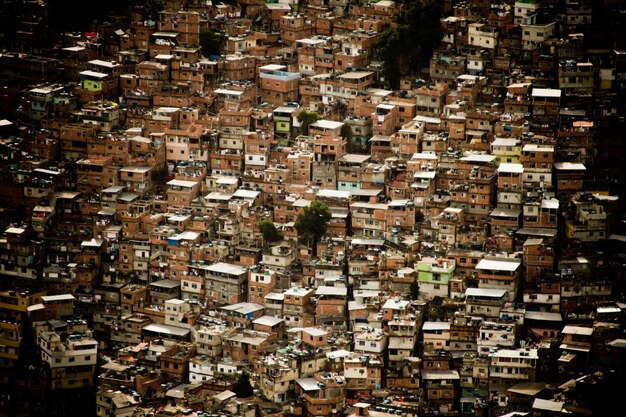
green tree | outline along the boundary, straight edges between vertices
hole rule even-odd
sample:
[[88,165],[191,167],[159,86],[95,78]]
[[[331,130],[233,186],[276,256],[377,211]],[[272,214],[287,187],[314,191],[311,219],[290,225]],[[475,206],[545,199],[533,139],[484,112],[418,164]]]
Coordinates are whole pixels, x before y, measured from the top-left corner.
[[389,28],[382,32],[377,46],[378,56],[383,62],[382,71],[387,86],[395,89],[399,87],[400,77],[404,74],[418,74],[421,68],[428,64],[434,50],[439,46],[442,36],[440,20],[442,15],[442,0],[410,0],[406,11],[398,14],[396,19],[397,25],[396,29]]
[[240,375],[237,382],[234,386],[233,391],[237,397],[242,398],[247,398],[253,396],[253,388],[250,382],[249,374],[244,370]]
[[312,112],[304,109],[298,113],[297,118],[298,121],[301,125],[301,130],[303,135],[308,135],[309,130],[309,126],[319,120],[320,116],[316,112]]
[[411,300],[417,300],[419,295],[419,284],[417,278],[414,278],[414,281],[410,284],[410,288]]
[[283,236],[277,229],[274,223],[268,219],[264,219],[259,224],[263,237],[264,241],[269,243],[278,241],[282,240]]
[[383,62],[382,73],[385,79],[385,85],[391,88],[398,88],[400,80],[400,72],[399,57],[401,53],[402,46],[398,31],[398,29],[394,29],[388,28],[383,31],[377,45],[377,49],[379,57]]
[[342,126],[341,131],[341,135],[344,139],[348,140],[351,136],[351,129],[349,124],[346,123]]
[[427,307],[425,312],[425,316],[424,321],[439,321],[444,319],[445,315],[445,311],[442,305],[443,300],[441,296],[437,296],[430,300]]
[[165,7],[162,0],[151,0],[148,5],[150,12],[151,17],[156,20],[159,18],[159,12],[163,10],[164,10]]
[[199,42],[202,50],[202,54],[206,57],[213,55],[220,55],[221,49],[220,41],[220,37],[212,28],[206,27],[202,27],[200,33]]
[[331,218],[331,213],[328,207],[325,203],[315,200],[309,206],[304,208],[304,212],[298,215],[295,222],[295,227],[301,237],[312,240],[312,244],[313,254],[317,254],[316,249],[318,241],[326,232],[328,223]]

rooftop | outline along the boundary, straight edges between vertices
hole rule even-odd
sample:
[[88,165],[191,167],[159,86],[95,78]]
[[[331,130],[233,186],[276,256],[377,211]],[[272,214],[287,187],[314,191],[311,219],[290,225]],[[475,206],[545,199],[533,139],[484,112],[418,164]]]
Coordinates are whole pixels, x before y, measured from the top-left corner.
[[517,259],[509,258],[496,259],[490,258],[492,259],[484,259],[480,260],[476,267],[477,270],[500,271],[509,272],[513,272],[517,270],[521,265],[521,261]]

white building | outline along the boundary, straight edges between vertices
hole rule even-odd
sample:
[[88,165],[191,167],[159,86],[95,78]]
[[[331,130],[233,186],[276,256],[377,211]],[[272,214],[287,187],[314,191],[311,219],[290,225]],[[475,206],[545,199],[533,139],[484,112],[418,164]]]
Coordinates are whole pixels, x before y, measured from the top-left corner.
[[450,342],[450,322],[438,322],[428,321],[423,324],[422,330],[423,336],[424,351],[449,350]]
[[96,364],[97,357],[97,341],[91,337],[91,332],[84,334],[70,334],[63,342],[60,335],[54,332],[44,332],[39,335],[38,342],[41,352],[41,360],[49,364],[51,368],[58,368],[72,366],[91,366]]
[[189,364],[189,383],[202,382],[208,381],[212,379],[217,369],[217,364],[213,363],[210,357],[206,355],[201,355],[190,359]]
[[521,263],[521,260],[515,258],[499,257],[487,257],[479,262],[475,268],[478,274],[479,284],[479,288],[484,289],[491,289],[506,290],[508,295],[508,300],[513,301],[516,296]]
[[108,390],[106,391],[99,391],[96,395],[96,415],[99,417],[131,417],[141,402],[140,397],[119,391]]
[[487,355],[495,348],[515,348],[516,340],[515,324],[502,324],[495,322],[484,322],[479,329],[479,335],[477,343],[477,347],[479,355]]
[[370,353],[382,354],[388,346],[388,336],[378,329],[369,329],[354,336],[355,346],[355,351]]
[[532,16],[535,15],[540,5],[540,1],[527,1],[516,1],[514,5],[514,23],[517,24],[532,23]]
[[38,337],[38,345],[40,349],[42,361],[48,364],[51,370],[51,390],[87,387],[94,384],[94,374],[97,357],[97,350],[98,342],[91,336],[91,330],[84,333],[76,333],[62,336],[54,332],[42,332]]
[[498,317],[502,308],[507,300],[507,291],[500,289],[467,288],[465,292],[466,300],[466,315],[477,315],[494,318]]
[[490,355],[491,361],[489,372],[490,378],[506,379],[513,380],[533,380],[536,372],[538,357],[538,353],[537,349],[501,349]]
[[189,311],[189,304],[182,300],[173,298],[175,299],[169,299],[164,302],[165,308],[164,316],[165,324],[179,327],[188,328],[192,328],[191,324],[184,322],[184,313]]
[[497,46],[498,32],[498,28],[495,26],[482,23],[471,23],[468,28],[468,44],[470,45],[488,49],[493,49]]
[[393,320],[388,323],[389,336],[388,357],[390,363],[401,363],[403,359],[414,355],[417,335],[417,324],[416,320],[402,320]]
[[214,326],[208,327],[203,326],[197,329],[192,329],[192,341],[196,344],[198,353],[202,355],[206,355],[213,357],[221,356],[222,352],[222,336],[226,328],[215,325]]
[[544,41],[554,36],[556,27],[556,22],[552,22],[545,24],[522,24],[522,47],[526,50],[535,50],[539,48]]

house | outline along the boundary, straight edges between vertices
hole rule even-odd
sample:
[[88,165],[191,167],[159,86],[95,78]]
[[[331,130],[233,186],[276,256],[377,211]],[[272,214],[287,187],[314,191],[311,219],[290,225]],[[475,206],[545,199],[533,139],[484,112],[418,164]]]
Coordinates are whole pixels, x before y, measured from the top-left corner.
[[315,291],[315,297],[317,298],[316,307],[316,324],[321,325],[323,324],[335,327],[346,326],[347,288],[345,287],[327,286],[322,285],[317,287]]
[[498,166],[504,163],[515,164],[519,163],[522,147],[521,140],[514,138],[506,138],[498,137],[491,144],[491,154],[495,155]]
[[262,304],[266,296],[272,292],[275,288],[277,279],[276,276],[276,272],[272,270],[264,265],[260,265],[250,269],[248,284],[248,301],[253,303]]
[[489,289],[506,290],[509,302],[514,300],[517,293],[519,284],[519,279],[521,275],[521,261],[514,258],[492,257],[486,257],[479,262],[476,266],[476,276],[478,280],[478,286],[482,289]]
[[419,292],[424,294],[429,298],[433,298],[437,296],[442,297],[447,297],[449,293],[449,283],[454,274],[455,262],[453,259],[439,258],[431,258],[424,257],[420,261],[416,262],[415,267],[418,273]]
[[497,322],[485,321],[480,325],[477,347],[477,351],[479,355],[487,356],[491,352],[495,351],[495,348],[501,348],[508,349],[513,348],[517,345],[516,328],[515,324]]
[[272,359],[268,358],[264,358],[259,365],[260,385],[261,392],[264,398],[279,403],[286,400],[289,393],[289,387],[298,377],[298,372],[296,368],[290,365],[289,361],[285,358]]
[[274,338],[280,340],[284,334],[284,320],[276,317],[264,315],[252,321],[252,328],[253,330],[270,334]]
[[90,331],[82,333],[60,335],[55,332],[43,332],[37,336],[37,345],[40,350],[41,360],[50,367],[49,381],[51,391],[59,390],[92,387],[94,383],[94,374],[98,351],[98,343],[93,337]]
[[477,315],[487,318],[496,318],[500,316],[500,311],[504,306],[508,298],[506,290],[502,289],[476,288],[467,288],[465,292],[466,301],[465,302],[466,314],[473,316]]
[[553,185],[552,174],[552,168],[554,161],[554,157],[555,147],[551,145],[527,144],[522,147],[522,154],[520,160],[524,168],[522,176],[525,190],[533,190],[539,188],[548,189],[552,189]]
[[180,282],[174,280],[164,279],[150,283],[148,287],[149,302],[154,305],[164,306],[166,301],[172,299],[180,299]]
[[427,410],[434,410],[443,411],[453,416],[459,406],[457,401],[458,397],[458,392],[460,388],[459,383],[460,377],[458,371],[454,370],[423,370],[421,373],[422,386],[424,387],[426,395],[424,399]]
[[498,35],[497,27],[488,24],[480,23],[472,23],[468,25],[468,44],[472,46],[476,46],[480,48],[490,49],[494,49],[497,47]]
[[206,323],[206,320],[202,316],[198,320],[199,325],[194,333],[194,337],[192,340],[196,345],[198,354],[207,356],[211,358],[218,358],[222,356],[222,339],[228,332],[219,326]]
[[607,221],[608,215],[603,206],[597,198],[584,193],[575,195],[572,199],[574,209],[574,213],[567,213],[565,223],[566,237],[570,239],[575,239],[585,242],[594,242],[605,237],[606,233]]
[[210,265],[201,265],[197,264],[189,268],[194,271],[200,276],[204,278],[204,285],[206,289],[206,294],[211,303],[216,305],[235,304],[243,301],[247,295],[248,273],[246,268],[237,265],[221,262]]
[[286,72],[286,67],[282,65],[270,64],[259,68],[260,73],[259,77],[261,93],[261,99],[265,102],[279,106],[289,102],[298,102],[299,93],[299,87],[300,73]]
[[562,351],[572,353],[576,355],[581,355],[585,361],[589,359],[589,355],[592,347],[592,337],[595,330],[591,327],[587,327],[571,325],[566,325],[561,332],[562,338],[562,343],[559,347]]
[[189,366],[190,359],[196,355],[196,347],[192,344],[183,342],[179,342],[168,349],[161,353],[159,360],[159,370],[164,373],[173,380],[179,382],[183,382],[188,380]]
[[122,417],[133,414],[140,404],[138,396],[119,391],[107,390],[99,390],[96,394],[96,413],[97,417],[110,416]]
[[422,328],[424,350],[430,351],[449,350],[450,344],[450,322],[441,322],[427,321],[423,323]]
[[270,292],[264,297],[263,302],[265,309],[265,314],[275,317],[283,317],[283,303],[285,295],[282,293]]
[[263,332],[253,330],[237,329],[237,331],[224,337],[223,340],[223,354],[224,358],[231,358],[232,361],[241,362],[254,363],[262,357],[267,352],[273,347],[270,341],[270,334]]
[[350,204],[350,209],[352,220],[352,227],[356,234],[359,236],[371,238],[380,238],[384,237],[387,229],[387,215],[388,205],[377,203],[367,203],[355,202]]
[[405,358],[414,356],[417,339],[418,323],[417,319],[413,320],[400,319],[398,320],[392,320],[387,323],[388,335],[389,335],[388,354],[388,359],[390,366],[400,366]]
[[264,315],[264,309],[263,305],[247,302],[241,302],[239,303],[223,306],[220,309],[222,313],[222,316],[226,322],[232,327],[239,328],[251,328],[253,321]]
[[386,350],[389,342],[388,336],[378,329],[368,329],[366,330],[354,335],[355,351],[380,355]]
[[381,386],[383,369],[383,362],[382,358],[376,355],[363,355],[356,352],[343,358],[343,375],[346,381],[346,404],[352,404],[356,402],[352,407],[356,407],[357,401],[362,398],[372,398],[373,394],[377,387]]
[[314,307],[310,301],[314,293],[314,289],[293,287],[283,293],[283,316],[285,320],[285,324],[287,328],[309,326],[314,325],[315,316],[314,314],[315,310]]
[[556,26],[556,21],[544,24],[522,24],[522,48],[526,50],[535,50],[539,48],[543,41],[547,40],[555,34]]
[[401,317],[408,316],[410,313],[409,307],[410,303],[409,301],[401,299],[399,296],[395,298],[391,298],[384,302],[382,309],[383,311],[383,319],[387,321],[398,319]]
[[199,355],[190,359],[188,367],[189,371],[188,379],[190,383],[200,382],[204,382],[209,380],[213,378],[216,373],[216,366],[212,358],[205,355]]
[[505,382],[528,381],[534,381],[537,373],[539,356],[536,348],[524,349],[500,349],[489,355],[491,360],[489,368],[490,381],[493,385],[499,381]]
[[332,376],[324,377],[320,374],[316,374],[312,377],[304,378],[300,378],[295,381],[295,393],[300,396],[300,400],[304,409],[308,415],[315,416],[326,416],[337,417],[339,414],[339,410],[343,410],[345,405],[345,381],[341,376],[339,380]]
[[459,312],[459,313],[455,315],[451,322],[450,331],[450,352],[468,352],[472,353],[477,352],[477,342],[479,334],[479,329],[483,322],[483,318],[478,316],[463,314]]

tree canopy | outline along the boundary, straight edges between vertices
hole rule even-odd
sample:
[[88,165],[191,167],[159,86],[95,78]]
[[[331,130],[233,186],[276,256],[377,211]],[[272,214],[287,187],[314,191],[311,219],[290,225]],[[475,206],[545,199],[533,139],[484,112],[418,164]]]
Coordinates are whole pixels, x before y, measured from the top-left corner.
[[442,0],[411,0],[406,11],[397,15],[397,27],[384,30],[377,45],[378,56],[383,62],[382,70],[387,86],[395,89],[399,87],[400,77],[405,74],[417,74],[422,67],[428,64],[433,52],[440,43],[442,35],[440,20],[442,13]]
[[283,236],[281,234],[277,229],[275,225],[272,221],[266,219],[261,221],[259,225],[263,236],[264,241],[269,242],[274,242],[282,240]]
[[417,300],[419,296],[419,284],[417,278],[418,277],[415,277],[413,282],[410,284],[410,288],[411,300]]
[[346,123],[346,124],[343,125],[341,129],[341,136],[345,139],[349,139],[351,136],[351,130],[350,125]]
[[242,398],[246,398],[251,397],[254,393],[253,388],[250,382],[249,374],[247,372],[243,371],[240,375],[236,383],[233,388],[233,392],[235,393],[237,397]]
[[219,55],[221,52],[220,38],[218,34],[212,29],[207,27],[202,27],[200,33],[199,42],[202,50],[202,54],[206,57],[213,55]]
[[319,120],[320,116],[315,112],[310,111],[303,109],[297,114],[297,119],[301,126],[302,134],[308,135],[309,126]]
[[304,208],[304,212],[298,215],[295,222],[295,227],[299,235],[306,238],[312,238],[314,246],[324,234],[326,232],[328,223],[331,218],[331,213],[328,207],[325,203],[315,200],[309,206]]

